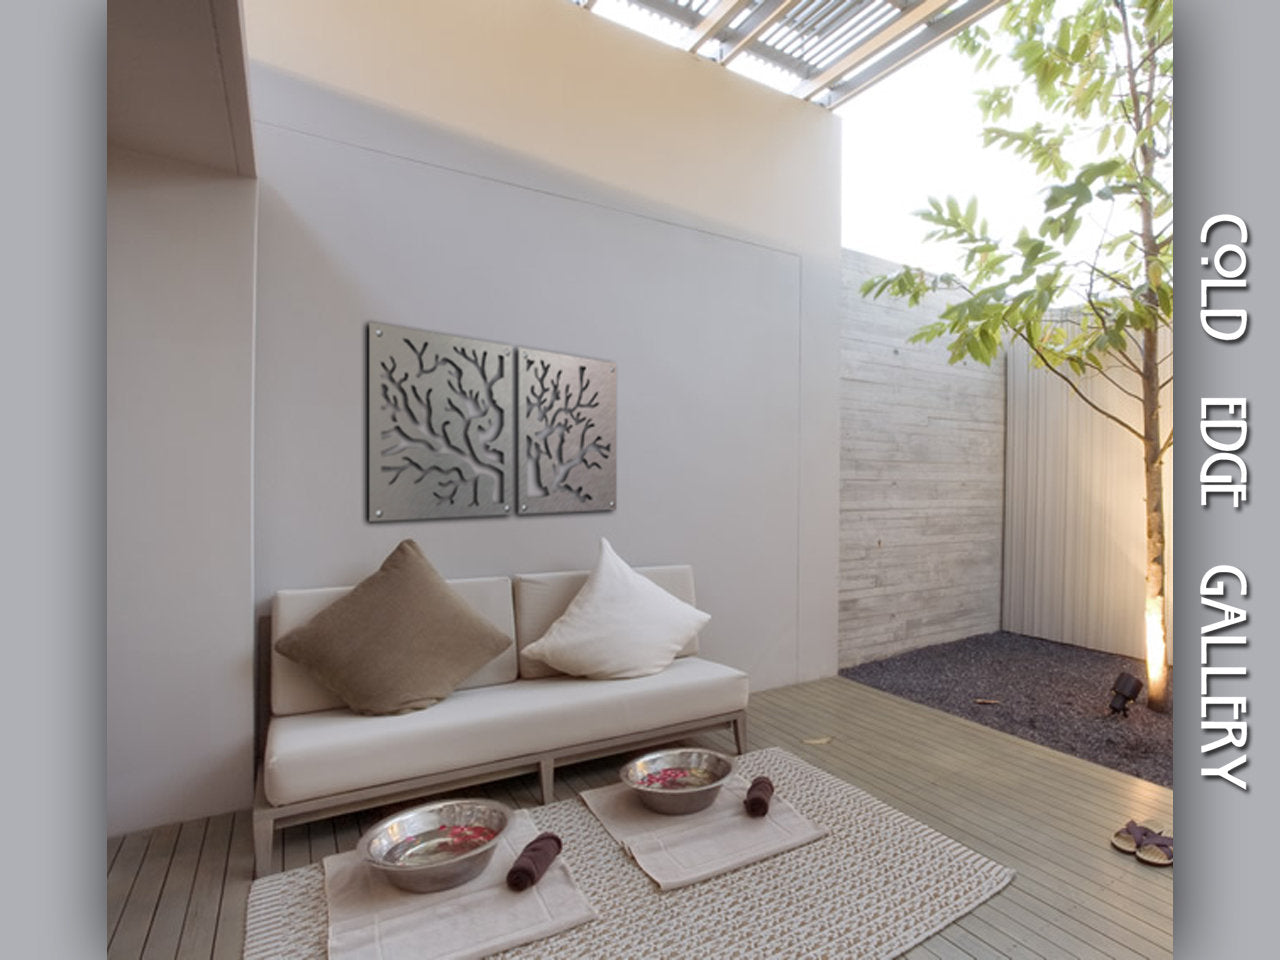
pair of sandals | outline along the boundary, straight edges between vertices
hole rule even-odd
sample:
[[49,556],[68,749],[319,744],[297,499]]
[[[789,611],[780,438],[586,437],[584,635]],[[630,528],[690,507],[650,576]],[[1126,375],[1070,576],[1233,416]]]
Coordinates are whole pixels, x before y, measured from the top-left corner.
[[1165,836],[1163,827],[1148,823],[1140,824],[1130,820],[1126,825],[1115,833],[1111,840],[1112,846],[1125,853],[1132,854],[1141,862],[1154,866],[1171,866],[1173,862],[1173,836]]

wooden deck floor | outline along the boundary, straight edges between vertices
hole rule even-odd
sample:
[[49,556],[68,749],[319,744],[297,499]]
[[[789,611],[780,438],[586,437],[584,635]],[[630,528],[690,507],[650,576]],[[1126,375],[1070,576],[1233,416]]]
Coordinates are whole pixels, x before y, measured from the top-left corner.
[[[1172,956],[1172,870],[1145,866],[1109,847],[1110,834],[1132,817],[1172,825],[1172,791],[838,678],[752,694],[749,725],[750,748],[779,746],[855,784],[907,814],[1017,871],[1012,885],[908,954],[912,960],[943,958],[1163,958]],[[108,839],[108,958],[240,958],[242,953],[246,899],[253,871],[248,810]],[[362,830],[385,811],[372,811],[287,829],[279,846],[280,865],[287,870],[353,847]],[[557,798],[613,781],[620,757],[573,766],[557,773]],[[516,806],[537,804],[535,776],[503,780],[479,791]],[[701,738],[722,749],[732,750],[729,736]]]

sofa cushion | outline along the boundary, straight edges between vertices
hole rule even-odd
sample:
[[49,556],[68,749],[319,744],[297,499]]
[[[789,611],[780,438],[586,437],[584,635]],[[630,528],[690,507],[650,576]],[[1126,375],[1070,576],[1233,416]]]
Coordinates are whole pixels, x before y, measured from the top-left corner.
[[[270,685],[271,713],[281,715],[318,711],[346,706],[338,696],[319,684],[306,668],[282,655],[273,646],[271,650]],[[448,579],[449,586],[475,611],[495,626],[508,638],[514,638],[515,631],[511,580],[506,577]],[[271,620],[272,642],[297,627],[305,624],[326,607],[350,593],[353,587],[337,587],[282,590],[277,592],[273,600]],[[510,682],[518,677],[516,648],[513,644],[462,681],[456,689]]]
[[[538,660],[526,656],[524,652],[530,645],[545,635],[555,621],[562,615],[586,582],[590,571],[562,571],[556,572],[517,575],[514,579],[515,636],[518,653],[518,666],[520,677],[533,678],[562,675],[560,671]],[[637,567],[633,569],[677,598],[691,605],[696,604],[692,567],[684,565]],[[692,656],[698,654],[698,638],[695,634],[689,638],[677,657]]]
[[651,675],[665,668],[711,616],[680,600],[630,568],[614,551],[607,539],[601,538],[599,560],[577,595],[543,637],[526,647],[523,654],[567,674],[595,679],[618,679]]
[[268,801],[277,805],[549,751],[569,752],[575,746],[746,709],[749,678],[740,670],[694,657],[678,659],[662,672],[645,677],[605,682],[569,677],[554,677],[458,691],[429,710],[395,716],[366,717],[339,710],[273,718],[269,728],[264,759],[264,787]]
[[405,540],[388,556],[379,569],[304,625],[285,634],[274,645],[283,655],[305,666],[315,678],[357,713],[392,714],[431,706],[450,694],[458,684],[509,646],[512,641],[465,603],[436,572],[413,540]]

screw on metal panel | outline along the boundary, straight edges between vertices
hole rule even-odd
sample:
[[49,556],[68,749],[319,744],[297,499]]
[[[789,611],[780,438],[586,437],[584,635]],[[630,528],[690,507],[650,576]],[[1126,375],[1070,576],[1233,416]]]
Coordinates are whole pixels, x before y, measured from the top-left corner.
[[510,510],[510,506],[508,505],[504,505],[504,512],[509,512]]
[[523,511],[527,511],[528,505],[526,504],[522,504],[520,508],[522,512]]
[[375,336],[380,337],[383,335],[383,331],[380,329],[375,329]]
[[610,507],[614,507],[615,506],[615,502],[614,501],[610,501],[609,504]]
[[380,510],[375,510],[375,515],[376,517],[380,517],[383,515],[383,511],[379,509]]

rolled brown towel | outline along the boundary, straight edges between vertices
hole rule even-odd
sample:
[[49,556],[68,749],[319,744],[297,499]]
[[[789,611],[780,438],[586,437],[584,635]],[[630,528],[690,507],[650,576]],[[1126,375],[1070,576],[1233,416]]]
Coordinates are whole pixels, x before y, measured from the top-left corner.
[[748,789],[744,803],[748,814],[753,817],[763,817],[768,813],[770,801],[774,790],[773,784],[769,778],[761,776],[755,778]]
[[522,891],[537,883],[562,849],[562,840],[555,833],[544,832],[528,843],[514,861],[506,877],[507,886],[514,891]]

